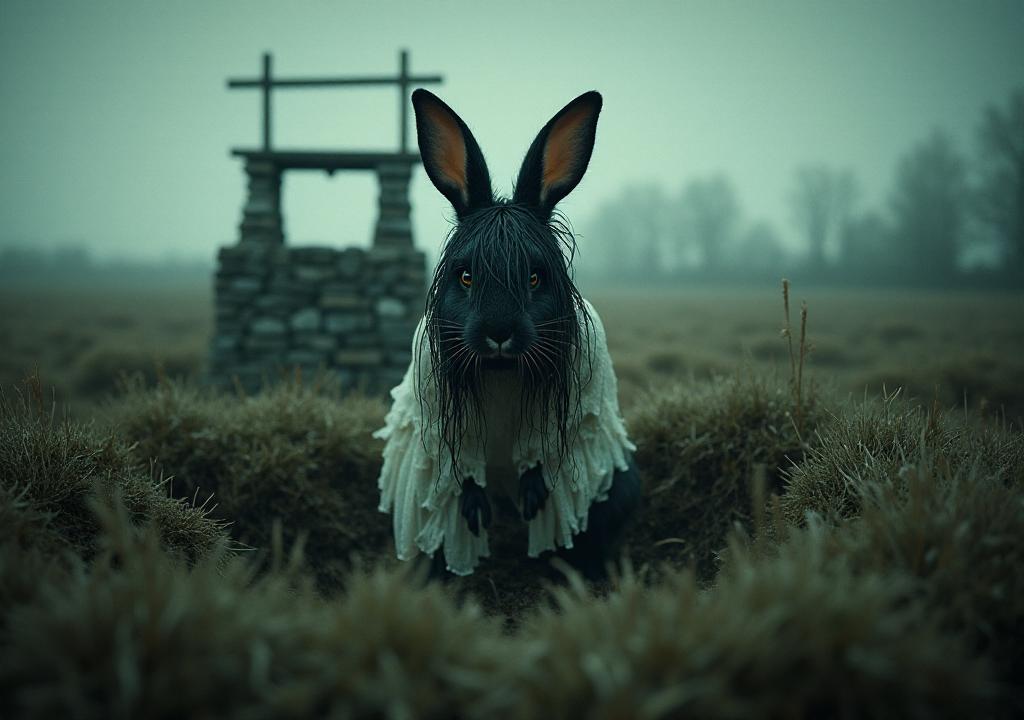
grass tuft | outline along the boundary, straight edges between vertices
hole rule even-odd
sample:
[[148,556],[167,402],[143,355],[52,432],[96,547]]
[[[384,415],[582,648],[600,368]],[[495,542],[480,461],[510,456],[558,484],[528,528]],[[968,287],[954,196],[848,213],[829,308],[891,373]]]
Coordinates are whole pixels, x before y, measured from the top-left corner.
[[[759,378],[735,377],[667,392],[630,416],[649,490],[645,506],[629,536],[632,564],[599,596],[575,577],[552,591],[553,603],[537,601],[541,563],[511,554],[474,576],[475,584],[429,584],[412,567],[375,569],[350,559],[356,549],[371,559],[391,556],[388,518],[375,510],[378,450],[367,435],[381,421],[381,403],[290,383],[250,398],[220,395],[165,381],[154,390],[134,389],[110,413],[111,420],[134,444],[41,413],[38,389],[3,405],[0,508],[0,713],[18,717],[580,717],[949,717],[1019,715],[1024,581],[1021,436],[1013,431],[913,407],[896,397],[879,404],[843,405],[828,417],[812,392],[800,400],[812,445],[796,431],[791,388]],[[263,550],[264,558],[229,553],[222,530],[200,511],[165,496],[167,484],[184,497],[214,497],[233,534]],[[205,552],[189,553],[188,535],[169,533],[160,503],[214,530]],[[521,621],[508,633],[476,604],[490,589],[500,610],[515,607]],[[827,494],[841,494],[801,508],[787,527],[785,508]],[[156,475],[139,469],[146,458],[157,458]],[[175,473],[174,483],[154,483],[161,470]],[[782,484],[787,459],[801,461]],[[470,589],[461,607],[451,596]]]
[[778,717],[960,717],[972,715],[993,699],[986,663],[972,659],[961,641],[947,635],[913,603],[909,584],[881,574],[855,572],[849,564],[828,556],[827,534],[820,526],[797,532],[773,557],[757,559],[738,551],[711,591],[701,591],[691,573],[672,571],[653,589],[628,572],[613,592],[603,599],[592,598],[580,584],[557,592],[558,610],[543,610],[525,626],[518,640],[520,661],[511,667],[512,687],[497,715],[512,717],[701,717],[705,718]]
[[955,475],[963,471],[1007,481],[1024,477],[1024,440],[1020,433],[992,424],[982,424],[956,414],[942,412],[936,407],[927,410],[916,404],[903,401],[893,394],[847,406],[829,422],[822,425],[804,460],[788,471],[781,506],[788,522],[799,524],[810,511],[834,519],[850,518],[860,514],[862,488],[892,482],[901,487],[905,468],[911,468],[923,457],[930,458],[930,463]]
[[[784,384],[751,373],[684,384],[650,396],[627,417],[631,434],[638,447],[636,459],[646,486],[643,507],[627,539],[638,562],[668,560],[677,565],[694,565],[699,579],[711,579],[718,568],[717,552],[724,547],[727,534],[736,522],[747,524],[751,521],[752,487],[755,478],[763,479],[766,492],[781,491],[783,469],[802,458],[807,448],[797,429],[793,391]],[[825,414],[815,394],[804,393],[799,406],[805,428],[814,428]]]
[[391,555],[389,518],[377,511],[381,443],[371,438],[372,431],[383,425],[385,407],[380,400],[353,395],[341,396],[335,386],[284,381],[254,396],[235,396],[196,388],[185,383],[165,381],[153,390],[132,383],[110,411],[110,424],[132,443],[132,455],[141,462],[153,462],[160,472],[173,477],[172,493],[210,503],[216,517],[231,521],[235,539],[257,548],[269,548],[274,521],[283,520],[284,543],[292,545],[305,535],[305,551],[322,591],[337,590],[351,565],[350,555],[358,551],[369,559]]
[[[208,517],[204,509],[169,497],[164,483],[133,458],[130,447],[113,436],[64,419],[58,419],[46,408],[39,382],[29,382],[20,393],[0,395],[0,545],[10,546],[11,552],[35,550],[46,555],[58,556],[67,554],[87,559],[95,553],[98,528],[90,502],[123,502],[134,524],[154,527],[166,549],[193,561],[206,555],[225,536],[222,525]],[[7,562],[21,563],[8,557]]]
[[128,514],[114,510],[104,510],[104,546],[87,570],[45,587],[35,604],[19,606],[11,615],[9,635],[0,647],[0,706],[23,718],[192,717],[467,717],[498,666],[499,630],[473,606],[458,608],[438,589],[403,571],[361,571],[351,578],[345,598],[326,603],[296,571],[299,560],[274,562],[275,570],[258,574],[252,562],[235,557],[219,563],[216,554],[192,568],[162,552],[156,535],[127,532]]
[[863,571],[886,572],[911,581],[915,595],[941,623],[943,629],[966,638],[974,654],[990,658],[1017,713],[1024,711],[1024,592],[1024,494],[1019,467],[1012,483],[981,462],[956,466],[925,454],[915,463],[904,465],[896,478],[878,478],[859,484],[861,517],[838,530],[836,554]]

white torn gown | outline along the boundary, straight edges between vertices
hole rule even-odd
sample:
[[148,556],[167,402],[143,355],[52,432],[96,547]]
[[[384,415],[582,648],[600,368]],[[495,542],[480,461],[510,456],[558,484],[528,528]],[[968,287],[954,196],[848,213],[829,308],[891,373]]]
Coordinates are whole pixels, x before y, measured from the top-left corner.
[[471,575],[480,558],[489,556],[488,530],[481,527],[478,537],[472,533],[460,511],[461,482],[470,477],[493,499],[495,491],[507,493],[519,508],[518,481],[521,474],[539,463],[549,495],[542,509],[528,524],[528,554],[531,558],[557,547],[572,548],[574,535],[585,530],[591,503],[606,500],[615,470],[627,470],[629,453],[636,448],[629,439],[618,406],[617,385],[602,323],[590,302],[583,302],[590,319],[589,335],[581,329],[583,350],[579,355],[579,387],[572,388],[572,406],[580,399],[579,428],[569,428],[572,458],[560,458],[557,426],[552,419],[542,423],[535,418],[532,427],[546,430],[530,432],[526,423],[520,428],[518,370],[484,372],[483,407],[486,431],[469,430],[462,439],[460,456],[454,465],[441,442],[436,410],[436,388],[431,385],[431,357],[422,319],[413,339],[412,360],[402,382],[391,391],[393,403],[382,428],[373,435],[386,441],[378,484],[381,493],[379,511],[392,514],[394,539],[398,559],[409,560],[421,552],[432,554],[441,547],[448,570],[459,575]]

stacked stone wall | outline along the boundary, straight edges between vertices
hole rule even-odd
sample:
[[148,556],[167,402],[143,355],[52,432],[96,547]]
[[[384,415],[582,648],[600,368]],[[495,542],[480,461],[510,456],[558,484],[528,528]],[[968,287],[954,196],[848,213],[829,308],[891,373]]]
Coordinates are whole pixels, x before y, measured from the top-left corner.
[[210,374],[216,384],[256,391],[265,383],[297,369],[310,374],[322,369],[335,373],[345,387],[363,389],[372,393],[383,392],[400,381],[410,361],[412,336],[423,310],[426,282],[425,255],[407,246],[377,246],[370,248],[289,247],[264,243],[243,242],[220,250],[215,281],[216,325],[211,351]]

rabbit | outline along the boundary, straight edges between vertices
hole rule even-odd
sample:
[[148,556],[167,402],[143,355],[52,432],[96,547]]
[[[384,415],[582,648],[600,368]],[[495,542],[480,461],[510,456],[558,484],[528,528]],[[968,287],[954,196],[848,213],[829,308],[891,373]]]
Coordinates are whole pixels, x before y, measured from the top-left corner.
[[467,125],[444,101],[422,88],[412,94],[420,152],[427,177],[453,207],[457,220],[443,245],[412,346],[412,360],[402,382],[391,391],[392,406],[377,437],[385,440],[379,484],[381,512],[391,513],[397,556],[408,560],[422,552],[442,559],[449,572],[467,576],[489,552],[487,532],[492,520],[492,498],[507,497],[528,525],[528,556],[556,550],[588,577],[601,577],[631,514],[640,503],[641,485],[617,399],[617,384],[599,315],[577,290],[569,270],[577,246],[569,225],[554,208],[581,181],[591,158],[602,96],[588,91],[567,104],[542,128],[524,158],[511,200],[494,195],[482,152]]

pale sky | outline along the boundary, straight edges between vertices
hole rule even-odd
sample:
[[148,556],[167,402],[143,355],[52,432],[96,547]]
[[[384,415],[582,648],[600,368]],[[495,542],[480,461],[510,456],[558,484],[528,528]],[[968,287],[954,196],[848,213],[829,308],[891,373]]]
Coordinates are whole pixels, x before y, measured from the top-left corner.
[[[275,73],[287,77],[395,73],[399,48],[409,48],[414,72],[444,74],[445,84],[433,87],[470,125],[487,158],[496,189],[507,194],[531,139],[552,114],[580,92],[597,88],[605,97],[593,158],[585,181],[560,206],[580,230],[599,204],[628,183],[659,182],[673,194],[690,178],[721,171],[732,177],[747,221],[765,219],[792,236],[787,194],[795,166],[816,160],[852,169],[862,183],[864,204],[883,204],[897,158],[936,127],[948,131],[963,151],[973,151],[974,130],[984,104],[1005,101],[1013,87],[1024,85],[1024,1],[784,2],[457,2],[453,0],[322,2],[0,0],[0,246],[32,244],[47,247],[81,241],[106,258],[212,258],[218,246],[235,242],[244,188],[241,163],[228,155],[231,147],[256,145],[259,137],[258,92],[225,89],[226,78],[256,75],[263,50],[274,52]],[[392,149],[397,137],[396,90],[382,89],[282,91],[275,94],[275,145],[303,149]],[[375,213],[376,181],[370,173],[287,175],[283,204],[289,244],[366,245]],[[451,210],[419,169],[412,184],[416,241],[423,248],[436,246],[447,228]]]

